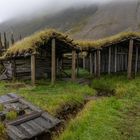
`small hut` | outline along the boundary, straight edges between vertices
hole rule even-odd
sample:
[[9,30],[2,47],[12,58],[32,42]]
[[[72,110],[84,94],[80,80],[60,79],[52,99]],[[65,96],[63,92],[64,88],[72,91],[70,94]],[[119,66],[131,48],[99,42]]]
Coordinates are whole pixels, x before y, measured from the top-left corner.
[[4,63],[5,69],[4,73],[1,75],[1,79],[20,79],[27,79],[31,78],[33,86],[35,84],[35,80],[41,78],[51,78],[52,83],[54,83],[57,75],[61,75],[60,73],[64,72],[62,64],[64,54],[69,53],[73,54],[72,55],[72,62],[71,60],[72,73],[71,77],[73,81],[75,80],[76,76],[76,57],[79,50],[76,44],[66,35],[61,33],[54,30],[43,30],[45,31],[38,32],[33,35],[29,37],[27,37],[11,46],[1,58],[1,61],[5,62]]
[[95,75],[99,77],[100,75],[100,73],[106,73],[111,74],[109,73],[123,72],[127,72],[127,73],[129,80],[134,72],[135,76],[140,69],[140,55],[139,51],[140,41],[140,33],[134,32],[124,32],[126,33],[121,33],[116,35],[95,41],[78,41],[78,44],[81,46],[82,50],[88,52],[89,68],[91,75],[94,73]]

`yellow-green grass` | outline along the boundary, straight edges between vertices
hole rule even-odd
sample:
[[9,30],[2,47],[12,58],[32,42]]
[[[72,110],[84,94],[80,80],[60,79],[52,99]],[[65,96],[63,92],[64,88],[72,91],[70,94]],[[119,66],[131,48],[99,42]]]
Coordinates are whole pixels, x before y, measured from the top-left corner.
[[139,115],[140,109],[140,77],[137,78],[131,81],[127,80],[125,76],[104,76],[99,80],[93,80],[93,88],[102,88],[106,90],[115,89],[116,92],[116,96],[112,97],[104,97],[97,100],[91,101],[87,104],[83,110],[78,114],[76,118],[69,122],[69,123],[65,131],[61,134],[59,138],[53,138],[56,140],[136,140],[140,139],[140,113]]
[[19,41],[12,46],[9,47],[9,48],[4,54],[1,58],[2,59],[13,56],[20,54],[29,53],[37,53],[37,51],[38,47],[39,47],[45,44],[47,45],[48,41],[52,38],[57,38],[57,39],[62,41],[69,45],[73,46],[74,47],[75,47],[75,43],[74,42],[73,43],[71,38],[67,37],[68,36],[64,34],[53,29],[45,29],[45,30],[38,32],[37,32],[30,36],[25,38],[20,41]]
[[[86,85],[87,86],[85,86],[70,82],[66,82],[62,81],[58,82],[54,85],[52,85],[48,82],[43,80],[38,82],[37,86],[33,87],[28,85],[29,84],[22,84],[25,86],[19,88],[19,83],[11,83],[0,82],[0,95],[1,95],[12,92],[24,97],[29,101],[47,111],[48,111],[54,115],[56,115],[56,112],[64,105],[69,104],[73,105],[74,104],[79,104],[84,103],[84,100],[85,96],[92,95],[96,94],[95,93],[93,90],[93,89]],[[17,84],[17,89],[15,85]]]
[[138,32],[121,32],[121,33],[108,37],[102,39],[94,40],[79,40],[75,42],[82,48],[80,49],[87,50],[92,48],[99,49],[106,46],[110,44],[114,44],[119,42],[119,41],[131,38],[136,38],[134,37],[139,38],[140,38],[140,33]]

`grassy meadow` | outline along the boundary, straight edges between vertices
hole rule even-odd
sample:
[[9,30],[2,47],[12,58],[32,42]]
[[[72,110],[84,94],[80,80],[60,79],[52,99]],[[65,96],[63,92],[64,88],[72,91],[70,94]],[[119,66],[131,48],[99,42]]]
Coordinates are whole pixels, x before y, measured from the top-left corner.
[[140,139],[140,105],[140,78],[137,78],[131,81],[127,80],[125,76],[104,76],[99,80],[94,80],[93,79],[92,88],[97,90],[101,92],[102,91],[114,92],[114,96],[108,97],[102,97],[98,98],[95,100],[91,100],[85,107],[77,116],[76,118],[70,121],[65,131],[60,135],[59,139],[56,138],[56,140],[138,140]]
[[[45,110],[50,112],[52,115],[56,115],[58,110],[59,110],[65,105],[83,104],[85,97],[99,95],[94,99],[89,101],[85,106],[83,110],[81,110],[75,118],[71,118],[67,123],[64,132],[60,133],[60,136],[54,137],[54,140],[139,140],[140,138],[140,93],[140,76],[132,80],[127,80],[126,76],[107,76],[103,75],[100,79],[93,79],[92,81],[91,88],[87,85],[81,85],[74,83],[70,82],[58,81],[55,85],[51,85],[48,81],[39,81],[35,87],[30,86],[27,81],[26,83],[22,82],[0,82],[0,95],[13,92],[18,94],[22,96],[29,101]],[[0,125],[0,130],[2,134],[4,130],[3,126]]]

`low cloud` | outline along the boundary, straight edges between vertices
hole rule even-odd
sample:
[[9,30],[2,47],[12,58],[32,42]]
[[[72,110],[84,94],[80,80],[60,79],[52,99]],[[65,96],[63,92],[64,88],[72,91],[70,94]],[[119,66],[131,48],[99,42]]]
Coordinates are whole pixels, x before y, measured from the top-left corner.
[[[66,8],[73,6],[79,6],[83,4],[87,4],[88,5],[92,3],[94,4],[95,3],[104,3],[112,1],[119,1],[117,0],[102,0],[99,2],[99,0],[1,0],[0,3],[0,22],[2,22],[6,20],[8,20],[12,18],[19,17],[17,16],[22,17],[22,15],[25,19],[25,17],[30,15],[34,16],[40,13],[40,12],[45,10],[45,12],[49,14],[52,13],[57,12]],[[122,1],[124,0],[120,0]]]

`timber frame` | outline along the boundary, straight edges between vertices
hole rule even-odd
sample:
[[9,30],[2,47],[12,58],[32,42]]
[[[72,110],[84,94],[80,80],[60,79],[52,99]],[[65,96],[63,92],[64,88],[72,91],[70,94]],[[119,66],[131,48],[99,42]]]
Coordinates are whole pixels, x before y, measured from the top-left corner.
[[[138,71],[140,70],[140,55],[139,50],[140,42],[140,38],[132,37],[131,38],[127,38],[122,40],[118,42],[113,43],[103,46],[99,48],[94,48],[96,47],[91,48],[91,47],[87,50],[86,51],[90,54],[88,58],[86,59],[89,59],[89,70],[91,75],[95,74],[94,75],[99,78],[101,73],[107,73],[110,75],[111,73],[126,72],[127,72],[127,78],[130,79],[134,76],[132,75],[136,76]],[[94,68],[94,73],[93,71]],[[93,63],[94,61],[94,65]]]
[[[37,33],[30,37],[24,39],[17,43],[16,43],[7,50],[3,57],[1,57],[1,61],[9,61],[9,62],[12,66],[8,66],[7,72],[9,70],[11,71],[8,73],[12,73],[11,78],[12,80],[13,78],[13,70],[14,72],[14,77],[17,78],[23,78],[27,79],[31,78],[31,82],[34,86],[36,82],[36,79],[47,77],[47,78],[51,78],[51,83],[54,84],[56,80],[58,73],[59,75],[61,71],[65,71],[63,69],[63,55],[67,53],[71,53],[72,55],[71,61],[72,73],[71,75],[72,81],[76,81],[76,67],[78,67],[78,55],[80,51],[80,50],[76,44],[68,36],[54,30],[48,30],[41,32]],[[14,59],[14,67],[11,63]],[[28,45],[25,47],[24,49],[24,45]]]

